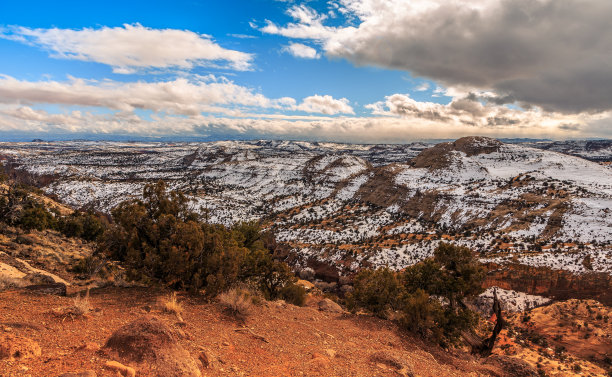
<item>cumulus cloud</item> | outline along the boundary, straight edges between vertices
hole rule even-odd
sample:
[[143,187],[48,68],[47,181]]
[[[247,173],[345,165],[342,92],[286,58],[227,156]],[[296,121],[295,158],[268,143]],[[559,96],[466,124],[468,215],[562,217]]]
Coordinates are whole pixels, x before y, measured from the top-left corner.
[[310,59],[317,59],[320,57],[316,49],[306,45],[299,43],[290,43],[289,45],[284,47],[283,51],[287,52],[294,56],[299,58]]
[[111,66],[115,73],[129,73],[144,69],[189,69],[195,66],[221,66],[239,70],[250,70],[253,55],[247,53],[223,48],[212,40],[210,36],[196,33],[187,30],[167,29],[156,29],[145,27],[139,24],[130,25],[126,24],[121,27],[84,28],[79,30],[52,28],[48,29],[20,27],[0,29],[0,37],[38,46],[50,51],[53,57],[102,63]]
[[[494,132],[504,129],[522,133],[522,129],[548,127],[564,131],[574,131],[600,117],[589,113],[573,114],[566,114],[555,112],[547,112],[537,108],[525,110],[521,109],[512,109],[502,105],[495,104],[494,101],[485,102],[481,98],[486,98],[491,94],[483,93],[468,93],[468,94],[456,97],[448,104],[416,101],[407,94],[395,94],[385,97],[386,100],[366,105],[373,115],[397,117],[414,121],[429,121],[438,123],[438,127],[445,126],[451,133],[453,128],[472,127],[481,133]],[[608,113],[605,117],[609,117]]]
[[297,106],[296,109],[302,111],[312,113],[320,113],[329,115],[333,115],[341,113],[346,114],[354,114],[354,110],[349,104],[349,100],[345,98],[335,99],[329,95],[314,95],[305,98],[302,103]]
[[409,71],[414,74],[436,80],[448,86],[459,85],[495,91],[501,97],[510,98],[521,103],[539,106],[545,110],[569,113],[606,111],[612,108],[612,30],[609,26],[612,4],[609,0],[514,0],[335,0],[336,7],[350,22],[343,26],[328,26],[324,16],[303,5],[291,7],[289,13],[296,21],[282,26],[271,22],[259,30],[292,38],[310,39],[319,42],[328,56],[345,58],[359,65],[372,65]]

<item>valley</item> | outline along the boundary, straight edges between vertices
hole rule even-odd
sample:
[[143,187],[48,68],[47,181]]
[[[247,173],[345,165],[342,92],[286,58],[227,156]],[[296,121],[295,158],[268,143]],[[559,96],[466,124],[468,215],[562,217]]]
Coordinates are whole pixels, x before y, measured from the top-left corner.
[[[597,274],[608,278],[612,272],[612,169],[603,162],[610,159],[604,145],[595,152],[585,144],[575,143],[567,145],[540,143],[506,144],[489,138],[470,137],[440,144],[368,145],[275,141],[190,143],[57,142],[53,143],[2,143],[0,155],[16,171],[37,178],[46,193],[75,208],[94,208],[108,213],[120,201],[140,195],[145,184],[164,179],[170,188],[187,193],[192,206],[210,221],[229,225],[241,221],[260,220],[286,248],[286,257],[297,270],[315,268],[319,279],[334,281],[363,267],[389,266],[398,270],[428,257],[440,242],[451,242],[467,246],[478,252],[482,262],[504,268],[514,265],[553,271],[564,271],[573,276]],[[610,300],[594,291],[592,296]]]

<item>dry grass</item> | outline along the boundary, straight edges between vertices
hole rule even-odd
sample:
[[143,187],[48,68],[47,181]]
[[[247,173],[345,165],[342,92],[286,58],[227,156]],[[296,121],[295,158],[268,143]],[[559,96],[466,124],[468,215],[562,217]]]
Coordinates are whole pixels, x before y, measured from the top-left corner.
[[82,298],[79,292],[73,299],[71,305],[64,307],[56,308],[51,310],[52,314],[63,319],[69,318],[73,319],[77,317],[85,317],[92,311],[92,307],[89,300],[89,288]]
[[166,297],[162,304],[163,310],[165,312],[175,314],[180,321],[183,322],[182,316],[183,308],[182,304],[178,301],[176,292],[173,292]]
[[92,309],[89,299],[89,288],[82,298],[79,293],[73,300],[73,304],[71,308],[71,314],[79,316],[84,316],[90,313]]
[[237,317],[246,318],[249,314],[251,310],[253,305],[253,301],[252,296],[249,291],[237,288],[233,288],[229,290],[220,294],[218,297],[220,304]]

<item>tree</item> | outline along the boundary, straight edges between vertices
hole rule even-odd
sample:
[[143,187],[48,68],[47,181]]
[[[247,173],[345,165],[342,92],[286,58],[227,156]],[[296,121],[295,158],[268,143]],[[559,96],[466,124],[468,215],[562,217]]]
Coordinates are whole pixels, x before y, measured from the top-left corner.
[[402,287],[396,273],[387,267],[374,270],[367,269],[360,271],[354,279],[353,292],[348,298],[347,302],[349,309],[354,310],[358,308],[363,308],[380,317],[385,317],[389,311],[397,310],[400,306],[400,299],[402,295]]
[[151,284],[162,284],[177,289],[188,289],[195,292],[203,289],[212,296],[226,290],[240,282],[247,282],[262,291],[265,297],[270,299],[282,296],[283,290],[292,296],[300,295],[297,290],[286,290],[296,279],[288,266],[284,263],[274,260],[270,251],[266,246],[267,236],[261,232],[257,223],[253,222],[236,224],[231,230],[219,224],[205,223],[198,214],[190,210],[187,198],[180,192],[168,192],[165,183],[161,181],[144,187],[142,200],[136,199],[123,202],[112,210],[113,225],[104,234],[100,242],[100,250],[111,258],[120,261],[126,267],[128,278]]
[[[482,281],[484,277],[484,270],[469,248],[441,242],[434,252],[434,256],[405,269],[402,278],[405,290],[409,296],[413,295],[422,290],[431,296],[443,299],[444,304],[437,308],[431,305],[423,306],[432,310],[432,316],[435,320],[437,329],[441,330],[447,341],[454,342],[459,339],[462,332],[471,328],[478,318],[464,305],[464,300],[482,292]],[[415,306],[406,306],[409,313]]]

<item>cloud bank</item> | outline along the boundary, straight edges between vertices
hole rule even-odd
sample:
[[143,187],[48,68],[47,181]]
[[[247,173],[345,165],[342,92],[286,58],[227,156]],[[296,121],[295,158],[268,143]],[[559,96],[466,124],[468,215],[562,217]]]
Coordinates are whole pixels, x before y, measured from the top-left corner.
[[556,111],[568,113],[606,111],[612,108],[612,35],[609,18],[612,13],[612,3],[608,0],[388,0],[337,0],[332,3],[350,22],[342,26],[326,26],[327,17],[303,5],[295,5],[287,11],[296,21],[282,26],[269,21],[260,31],[292,38],[309,39],[319,42],[328,56],[348,59],[358,65],[370,65],[409,71],[416,75],[430,78],[449,86],[457,86],[493,90],[501,96],[511,97],[520,103],[542,107],[545,111]]

